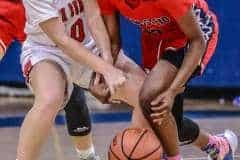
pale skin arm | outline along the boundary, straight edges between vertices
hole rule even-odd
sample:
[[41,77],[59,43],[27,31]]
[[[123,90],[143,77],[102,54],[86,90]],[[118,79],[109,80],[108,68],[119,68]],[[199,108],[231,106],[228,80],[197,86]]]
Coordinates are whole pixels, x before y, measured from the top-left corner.
[[91,53],[91,51],[84,47],[82,44],[68,36],[65,32],[65,28],[63,24],[59,19],[60,18],[53,18],[39,24],[42,29],[49,37],[59,48],[63,50],[63,52],[75,60],[80,63],[88,66],[94,70],[94,71],[103,75],[113,95],[115,88],[123,83],[124,83],[125,79],[122,72],[121,71],[116,69],[111,65],[95,55]]
[[112,59],[110,42],[107,31],[101,16],[100,10],[96,1],[97,0],[83,0],[83,2],[85,9],[85,13],[86,15],[89,28],[92,34],[95,39],[98,46],[101,50],[103,59],[112,64],[113,63],[113,59]]
[[[103,18],[108,34],[110,38],[111,44],[111,49],[112,53],[113,61],[116,67],[116,62],[118,59],[119,52],[121,48],[120,41],[120,36],[118,18],[116,12],[111,15],[104,15]],[[102,102],[104,103],[108,102],[110,96],[108,93],[108,89],[105,85],[103,81],[101,81],[100,77],[97,73],[96,76],[92,82],[90,86],[90,92]],[[117,93],[119,93],[119,90],[117,90]],[[116,97],[113,95],[112,95],[112,96]]]

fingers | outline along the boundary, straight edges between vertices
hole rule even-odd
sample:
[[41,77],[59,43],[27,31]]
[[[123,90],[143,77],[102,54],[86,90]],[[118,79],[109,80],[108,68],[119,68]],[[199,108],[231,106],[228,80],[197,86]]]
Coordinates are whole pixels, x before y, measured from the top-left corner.
[[184,86],[182,87],[181,87],[177,90],[177,94],[183,93],[185,91],[186,87]]
[[164,98],[164,96],[160,95],[156,97],[151,103],[152,106],[155,106],[160,105]]
[[113,95],[115,94],[115,86],[113,85],[109,85],[110,94]]
[[168,110],[164,110],[164,111],[157,113],[153,113],[150,115],[152,120],[152,123],[159,125],[161,125],[163,120],[165,119],[169,112]]
[[155,113],[163,112],[165,110],[169,110],[169,106],[165,103],[161,104],[163,105],[157,106],[153,106],[152,105],[151,110]]
[[121,76],[123,77],[119,78],[118,82],[115,82],[115,84],[111,86],[110,84],[109,86],[109,90],[110,88],[111,95],[114,95],[116,90],[117,89],[121,87],[122,87],[122,84],[123,86],[126,81],[126,77],[125,76]]
[[161,125],[162,123],[162,122],[170,112],[170,108],[168,103],[161,102],[159,103],[163,103],[159,106],[160,105],[156,106],[153,106],[151,107],[152,113],[150,116],[152,120],[152,124],[153,123],[157,125]]
[[125,74],[122,74],[124,75],[120,78],[119,83],[117,87],[120,87],[121,86],[126,82],[127,78]]
[[93,84],[94,85],[95,85],[99,84],[101,79],[101,75],[97,73],[96,72],[95,78]]
[[153,121],[159,119],[164,118],[168,112],[169,111],[164,111],[160,113],[153,113],[150,115],[153,120]]
[[117,104],[121,104],[121,101],[119,100],[110,98],[108,101],[109,101],[109,103]]

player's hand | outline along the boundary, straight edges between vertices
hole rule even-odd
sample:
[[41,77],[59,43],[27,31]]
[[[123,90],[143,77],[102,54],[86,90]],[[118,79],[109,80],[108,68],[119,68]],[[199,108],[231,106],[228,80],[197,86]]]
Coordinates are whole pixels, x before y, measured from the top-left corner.
[[113,58],[111,54],[112,53],[103,53],[100,55],[102,58],[102,59],[110,64],[113,64]]
[[160,125],[165,117],[170,113],[171,113],[172,108],[174,101],[175,98],[177,94],[182,93],[184,91],[184,87],[180,90],[175,90],[169,89],[157,96],[151,103],[151,110],[154,112],[151,115],[153,122],[154,123]]
[[108,70],[105,70],[105,71],[103,75],[103,76],[108,87],[112,96],[113,95],[115,94],[115,90],[120,87],[125,83],[126,79],[126,77],[122,71],[118,69],[113,67],[112,65]]
[[113,60],[113,64],[115,64],[118,58],[118,56],[121,50],[121,48],[119,44],[112,44],[111,47],[112,54]]
[[109,103],[109,101],[111,94],[110,96],[110,91],[105,82],[104,83],[104,79],[103,76],[97,73],[94,73],[91,80],[89,88],[89,90],[93,96],[95,96],[100,102],[104,104]]

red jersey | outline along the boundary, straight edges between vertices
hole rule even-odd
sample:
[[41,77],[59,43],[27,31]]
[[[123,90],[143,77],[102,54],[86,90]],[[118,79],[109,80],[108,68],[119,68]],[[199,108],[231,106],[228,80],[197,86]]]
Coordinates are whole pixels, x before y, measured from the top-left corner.
[[6,51],[6,49],[11,43],[14,39],[21,41],[24,41],[26,36],[25,36],[24,32],[25,20],[25,13],[23,5],[21,1],[22,0],[0,0],[0,46],[3,47]]
[[[117,9],[123,16],[127,17],[130,21],[140,26],[141,26],[142,30],[146,31],[150,33],[157,33],[158,37],[166,41],[168,41],[168,45],[172,47],[178,48],[184,46],[187,41],[186,37],[179,27],[177,21],[184,15],[188,12],[193,5],[197,5],[208,12],[207,4],[202,0],[98,0],[101,10],[104,15],[108,15],[114,13]],[[198,4],[194,4],[195,1]]]
[[[156,63],[158,59],[164,52],[166,48],[174,48],[178,49],[183,47],[187,45],[188,39],[185,35],[181,30],[178,24],[178,22],[192,7],[200,24],[204,32],[205,41],[209,41],[212,36],[213,32],[217,32],[217,25],[215,26],[216,31],[213,31],[208,25],[214,20],[214,24],[217,24],[215,16],[209,9],[207,3],[203,0],[98,0],[101,11],[103,15],[108,15],[112,14],[117,11],[118,11],[124,16],[132,22],[140,26],[142,31],[142,38],[141,38],[144,66],[151,68]],[[212,55],[216,45],[214,43],[212,51],[208,53]],[[209,27],[211,29],[208,31]]]

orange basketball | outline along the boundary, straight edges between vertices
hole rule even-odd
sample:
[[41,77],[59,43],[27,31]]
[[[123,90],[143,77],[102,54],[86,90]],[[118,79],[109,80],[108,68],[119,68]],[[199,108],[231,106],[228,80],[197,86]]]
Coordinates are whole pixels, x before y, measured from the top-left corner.
[[162,151],[163,153],[162,147],[158,139],[153,132],[147,129],[133,128],[127,128],[122,132],[117,134],[114,138],[109,148],[108,155],[108,159],[111,160],[160,160],[162,156]]

